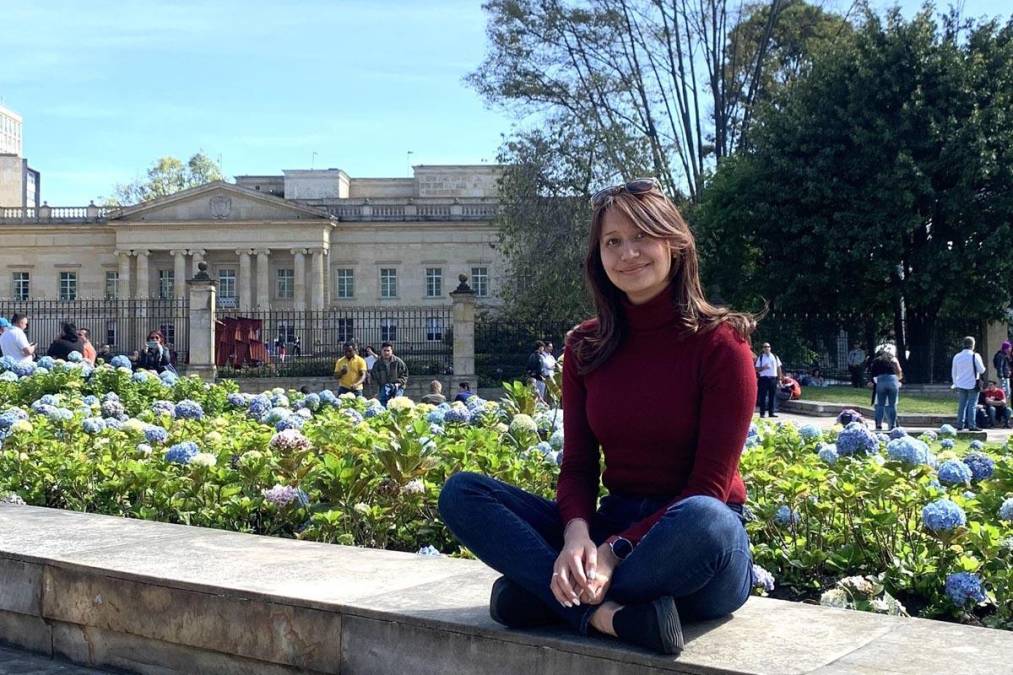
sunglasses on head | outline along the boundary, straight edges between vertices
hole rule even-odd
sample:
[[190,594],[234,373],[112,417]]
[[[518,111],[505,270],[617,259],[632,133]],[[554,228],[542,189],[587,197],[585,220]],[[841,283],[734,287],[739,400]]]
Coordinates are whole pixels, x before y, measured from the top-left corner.
[[660,189],[660,183],[655,177],[648,177],[644,178],[638,178],[625,183],[611,186],[602,189],[596,192],[591,198],[590,202],[592,207],[596,209],[599,208],[610,198],[625,191],[630,194],[635,195],[645,194],[655,189]]

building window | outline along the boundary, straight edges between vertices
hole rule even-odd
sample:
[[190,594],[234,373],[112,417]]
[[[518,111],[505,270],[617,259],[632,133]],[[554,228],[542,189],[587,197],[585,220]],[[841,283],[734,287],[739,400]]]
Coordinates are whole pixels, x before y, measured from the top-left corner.
[[236,307],[236,270],[232,269],[219,269],[218,276],[217,303],[223,307]]
[[12,279],[12,295],[15,300],[26,301],[29,299],[30,291],[30,272],[14,272]]
[[174,298],[174,270],[159,270],[159,299],[164,300],[168,300]]
[[489,278],[488,267],[482,266],[480,267],[471,267],[472,288],[478,297],[486,297],[488,294]]
[[105,300],[116,300],[118,296],[118,271],[105,271]]
[[60,272],[59,281],[59,301],[73,301],[77,299],[77,272]]
[[287,346],[289,344],[295,341],[296,332],[294,323],[286,322],[279,322],[277,325],[277,339]]
[[397,340],[397,320],[385,319],[381,323],[381,341],[388,341],[393,342]]
[[427,341],[442,341],[444,332],[444,326],[443,319],[439,317],[427,317],[426,322],[426,337]]
[[354,298],[354,270],[346,268],[341,268],[336,270],[336,290],[338,298]]
[[294,284],[295,278],[294,273],[294,269],[277,269],[277,297],[280,299],[292,299],[294,296]]
[[442,294],[442,268],[426,268],[425,274],[426,276],[426,297],[440,297]]
[[167,345],[171,347],[174,346],[175,338],[175,323],[167,323],[159,325],[159,330],[163,336]]
[[118,347],[117,340],[117,322],[112,320],[106,322],[105,331],[105,344],[109,344],[112,349]]
[[354,340],[354,319],[348,318],[339,318],[336,322],[336,342],[340,344]]
[[397,272],[396,268],[380,268],[380,294],[382,298],[393,298],[397,297]]

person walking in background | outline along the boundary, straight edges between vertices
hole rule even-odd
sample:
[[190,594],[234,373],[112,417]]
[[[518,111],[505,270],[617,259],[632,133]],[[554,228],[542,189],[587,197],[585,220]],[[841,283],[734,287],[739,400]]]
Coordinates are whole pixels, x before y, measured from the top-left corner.
[[430,392],[421,398],[420,402],[434,405],[438,405],[445,402],[446,398],[442,394],[442,383],[438,380],[433,380],[430,384]]
[[301,357],[301,338],[297,336],[293,340],[292,355],[295,357]]
[[1010,429],[1010,412],[1007,403],[1007,399],[1003,390],[999,387],[995,381],[989,380],[987,386],[983,390],[979,398],[979,405],[984,406],[985,411],[992,427],[995,428],[1001,423],[1003,428]]
[[542,359],[542,369],[543,379],[546,380],[551,379],[554,375],[557,361],[554,355],[554,347],[552,341],[546,341],[541,357]]
[[78,334],[79,340],[82,345],[82,351],[83,359],[94,367],[97,356],[97,352],[90,340],[90,331],[86,328],[78,328]]
[[1010,396],[1010,383],[1011,367],[1013,367],[1013,360],[1011,360],[1011,342],[1005,340],[1001,346],[1000,350],[996,352],[993,358],[993,365],[995,369],[998,383],[1005,394],[1005,398],[1008,400]]
[[19,314],[13,314],[10,320],[10,327],[5,329],[0,338],[0,350],[5,357],[9,356],[17,362],[32,361],[36,350],[36,345],[28,340],[26,333],[28,326],[28,316]]
[[782,364],[779,358],[773,354],[769,343],[764,343],[760,355],[755,359],[754,366],[758,380],[758,386],[760,414],[760,419],[767,413],[771,417],[776,417],[776,399],[777,385],[783,378]]
[[408,368],[404,361],[394,355],[392,343],[388,342],[382,342],[380,356],[371,370],[371,376],[378,389],[378,399],[385,408],[390,399],[399,396],[403,396],[408,379]]
[[974,351],[975,341],[974,337],[968,336],[963,339],[962,343],[963,349],[953,356],[951,368],[952,388],[957,390],[958,394],[957,429],[978,431],[975,415],[978,398],[979,378],[986,372],[980,355]]
[[363,385],[368,371],[365,360],[358,355],[356,345],[351,342],[346,342],[343,347],[344,356],[336,361],[334,372],[339,381],[338,394],[353,393],[359,397],[363,396]]
[[526,366],[526,374],[529,380],[534,380],[534,387],[539,397],[544,401],[545,395],[545,385],[543,373],[544,364],[543,357],[545,343],[540,340],[535,342],[535,349],[529,357]]
[[367,371],[366,384],[371,384],[372,380],[372,369],[378,358],[378,356],[372,345],[367,345],[364,350],[363,357],[367,365]]
[[852,387],[858,388],[862,388],[863,384],[865,367],[866,367],[866,354],[859,344],[852,344],[852,348],[847,357],[847,365],[851,378]]
[[889,430],[897,426],[897,406],[899,398],[899,389],[903,375],[899,362],[891,352],[886,349],[881,349],[873,360],[870,366],[870,376],[874,387],[875,423],[876,430],[881,430],[885,418]]
[[459,390],[454,399],[455,402],[458,401],[466,403],[468,399],[475,394],[471,391],[469,382],[459,382]]
[[82,346],[76,326],[70,323],[63,323],[61,326],[61,335],[54,339],[47,351],[47,355],[55,359],[67,360],[70,353],[75,351],[82,354]]

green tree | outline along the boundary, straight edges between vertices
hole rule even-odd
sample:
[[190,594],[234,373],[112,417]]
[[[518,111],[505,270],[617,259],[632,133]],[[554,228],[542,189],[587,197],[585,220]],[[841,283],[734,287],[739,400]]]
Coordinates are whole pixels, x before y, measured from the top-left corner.
[[852,39],[834,43],[815,62],[809,74],[781,92],[758,115],[752,150],[720,168],[693,220],[703,235],[707,276],[730,301],[755,301],[762,295],[777,309],[861,314],[892,320],[901,358],[911,350],[910,375],[929,377],[935,333],[941,319],[976,321],[1001,317],[1010,303],[1013,261],[1006,253],[1013,245],[1013,116],[1013,24],[963,22],[953,13],[936,22],[927,9],[907,23],[895,9],[882,18],[870,13]]
[[115,206],[125,206],[161,198],[186,189],[223,179],[219,166],[201,151],[193,155],[185,164],[180,160],[171,156],[166,156],[159,159],[147,170],[146,177],[125,185],[116,185],[115,196],[100,200],[108,205]]

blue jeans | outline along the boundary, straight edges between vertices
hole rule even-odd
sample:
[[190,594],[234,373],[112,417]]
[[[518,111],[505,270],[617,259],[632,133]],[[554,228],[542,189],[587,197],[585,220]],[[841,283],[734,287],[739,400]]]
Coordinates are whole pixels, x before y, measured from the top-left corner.
[[385,408],[390,399],[404,394],[404,389],[393,383],[388,383],[379,388],[378,393],[378,399]]
[[897,422],[897,406],[899,395],[899,383],[897,375],[878,375],[876,383],[875,423],[877,428],[881,427],[885,416],[889,429],[895,428]]
[[[725,616],[742,606],[750,594],[753,581],[749,543],[741,515],[726,504],[712,497],[693,496],[674,504],[648,532],[627,559],[617,567],[605,598],[622,604],[647,603],[663,596],[674,596],[682,621],[701,621]],[[561,606],[550,589],[553,565],[563,545],[563,526],[556,503],[480,474],[462,472],[449,477],[441,493],[438,506],[443,520],[459,541],[485,563],[530,593],[534,602],[542,602],[579,633],[587,634],[590,617],[599,605]],[[611,495],[605,496],[590,524],[591,537],[597,545],[664,506],[670,499]]]
[[977,427],[976,420],[976,409],[979,393],[976,389],[968,389],[958,388],[958,401],[957,424],[958,429],[963,428],[972,429]]

